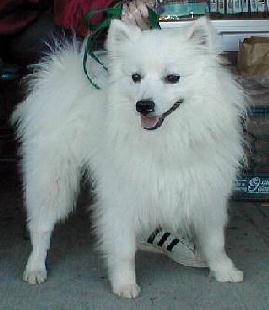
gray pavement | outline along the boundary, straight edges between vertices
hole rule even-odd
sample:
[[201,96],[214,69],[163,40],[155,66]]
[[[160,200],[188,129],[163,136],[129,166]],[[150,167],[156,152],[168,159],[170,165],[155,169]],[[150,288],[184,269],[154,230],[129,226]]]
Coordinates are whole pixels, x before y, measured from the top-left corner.
[[95,250],[95,242],[91,230],[91,224],[86,209],[86,200],[82,199],[79,210],[75,213],[64,223],[57,226],[54,233],[47,263],[49,278],[47,282],[39,286],[31,286],[22,281],[22,274],[30,249],[30,242],[24,232],[25,215],[23,210],[21,195],[16,180],[11,175],[1,180],[0,189],[0,309],[91,309],[96,310],[107,309],[111,310],[146,309],[162,310],[217,309],[269,309],[269,207],[262,207],[257,203],[232,203],[231,210],[231,219],[227,233],[227,250],[237,266],[245,272],[245,279],[244,283],[230,284],[219,283],[208,277],[207,269],[196,269],[183,267],[173,262],[165,256],[144,252],[138,252],[136,260],[137,279],[142,291],[140,296],[134,300],[125,300],[114,296],[111,292],[106,273],[100,254]]

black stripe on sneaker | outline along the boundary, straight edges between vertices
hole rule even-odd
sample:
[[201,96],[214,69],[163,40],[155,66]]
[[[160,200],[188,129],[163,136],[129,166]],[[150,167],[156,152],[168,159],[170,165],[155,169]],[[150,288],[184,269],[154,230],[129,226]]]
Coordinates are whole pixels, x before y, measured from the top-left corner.
[[167,232],[165,233],[164,233],[162,237],[157,244],[157,245],[161,247],[167,239],[171,234]]
[[167,246],[167,250],[171,252],[174,246],[179,243],[179,239],[175,238],[176,239],[172,239],[174,240]]
[[160,231],[161,233],[161,228],[158,228],[153,232],[152,233],[149,237],[147,241],[147,243],[148,243],[152,244],[155,238]]

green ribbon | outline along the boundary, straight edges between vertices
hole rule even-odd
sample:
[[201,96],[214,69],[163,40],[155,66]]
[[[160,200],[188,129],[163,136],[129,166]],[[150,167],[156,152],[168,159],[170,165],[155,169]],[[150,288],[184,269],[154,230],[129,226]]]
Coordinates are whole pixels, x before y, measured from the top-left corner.
[[150,28],[153,29],[161,29],[159,22],[159,16],[155,11],[148,7],[147,7],[149,15]]
[[[84,72],[86,76],[90,82],[95,88],[99,90],[101,89],[92,79],[89,75],[86,67],[87,63],[88,55],[104,68],[103,69],[107,71],[107,68],[94,53],[97,47],[97,41],[102,32],[108,29],[110,25],[112,19],[120,19],[122,15],[122,11],[124,0],[118,2],[114,7],[96,10],[88,12],[84,17],[89,28],[93,33],[88,36],[83,58],[83,66]],[[150,27],[151,29],[160,28],[159,21],[159,17],[156,12],[148,7]],[[103,21],[96,25],[92,25],[91,21],[96,15],[101,13],[106,13],[106,17]]]

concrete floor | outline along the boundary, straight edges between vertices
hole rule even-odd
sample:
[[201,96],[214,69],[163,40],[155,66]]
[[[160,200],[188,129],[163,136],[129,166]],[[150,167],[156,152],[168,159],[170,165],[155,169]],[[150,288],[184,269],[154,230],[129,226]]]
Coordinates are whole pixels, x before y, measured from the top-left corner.
[[218,283],[208,277],[208,271],[204,269],[195,269],[183,267],[160,255],[142,252],[138,252],[136,261],[138,282],[142,290],[141,294],[136,300],[124,300],[112,295],[107,278],[107,274],[99,254],[94,249],[94,243],[89,220],[84,207],[85,201],[77,213],[71,216],[64,225],[58,225],[54,234],[48,260],[49,279],[46,283],[39,286],[30,286],[22,281],[22,274],[27,257],[30,251],[30,241],[25,238],[24,229],[25,216],[23,211],[21,198],[16,179],[10,174],[1,178],[0,199],[0,309],[93,309],[125,309],[183,310],[196,309],[256,309],[269,309],[269,209],[254,203],[232,203],[231,220],[227,234],[227,250],[237,266],[245,272],[245,282],[238,284],[226,284]]

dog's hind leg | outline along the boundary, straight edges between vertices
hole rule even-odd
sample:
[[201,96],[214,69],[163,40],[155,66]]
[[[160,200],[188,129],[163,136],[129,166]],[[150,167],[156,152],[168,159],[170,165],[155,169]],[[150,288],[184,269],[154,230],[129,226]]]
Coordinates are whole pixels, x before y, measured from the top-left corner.
[[47,277],[47,273],[45,263],[47,252],[50,246],[50,237],[56,222],[66,217],[73,207],[75,200],[78,188],[80,169],[74,158],[68,158],[68,152],[62,150],[63,146],[60,147],[56,145],[49,148],[38,147],[33,145],[29,150],[29,152],[25,152],[24,161],[24,171],[25,199],[27,210],[28,223],[32,244],[32,252],[28,260],[24,274],[23,279],[31,284],[38,284],[44,282]]

